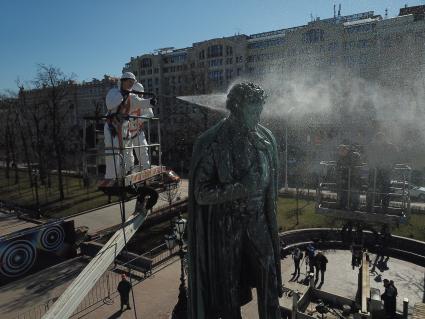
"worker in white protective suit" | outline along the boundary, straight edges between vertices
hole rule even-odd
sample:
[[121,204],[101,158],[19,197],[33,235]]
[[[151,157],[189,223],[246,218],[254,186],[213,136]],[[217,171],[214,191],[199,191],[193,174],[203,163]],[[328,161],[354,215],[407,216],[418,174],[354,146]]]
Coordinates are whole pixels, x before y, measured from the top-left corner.
[[[148,145],[143,128],[144,124],[148,119],[130,119],[130,133],[132,140],[133,146],[135,146],[134,151],[139,162],[142,167],[142,169],[146,169],[150,168],[150,162],[147,145]],[[136,116],[142,116],[148,118],[153,118],[154,114],[151,107],[143,109],[140,108],[132,112],[131,115]],[[138,95],[141,99],[143,96],[144,88],[141,83],[136,82],[133,86],[132,91],[133,93]],[[156,99],[151,99],[150,103],[153,107],[156,103]]]
[[105,160],[106,166],[105,179],[112,179],[122,177],[131,173],[134,165],[134,159],[132,147],[132,141],[129,129],[129,121],[127,116],[132,112],[138,109],[145,110],[151,107],[150,100],[141,98],[137,95],[131,92],[133,86],[137,81],[134,74],[130,72],[124,72],[117,86],[109,90],[106,97],[106,105],[108,110],[106,122],[104,128],[105,154]]

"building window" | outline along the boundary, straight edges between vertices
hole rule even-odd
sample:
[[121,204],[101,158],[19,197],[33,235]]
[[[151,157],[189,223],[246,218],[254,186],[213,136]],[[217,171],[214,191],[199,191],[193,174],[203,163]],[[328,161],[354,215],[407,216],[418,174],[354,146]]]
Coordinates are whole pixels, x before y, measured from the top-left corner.
[[233,75],[233,69],[226,69],[225,72],[226,80],[232,79]]
[[143,68],[152,67],[152,60],[149,58],[145,58],[141,60],[141,67]]
[[214,67],[221,66],[223,61],[221,60],[223,59],[212,59],[214,60],[209,60],[208,62],[208,66],[210,67]]
[[390,36],[386,36],[386,37],[382,39],[383,48],[384,47],[388,48],[392,47],[392,40]]
[[208,74],[209,79],[216,81],[224,79],[223,78],[223,70],[216,70],[212,71],[209,71]]
[[209,46],[207,50],[207,57],[209,58],[223,56],[223,46],[221,45],[211,45],[213,46]]
[[233,48],[230,46],[226,46],[226,56],[231,56],[233,53]]
[[154,68],[154,72],[155,74],[159,73],[159,68]]
[[234,58],[226,58],[226,64],[232,64],[232,59]]
[[369,40],[363,39],[361,40],[359,40],[358,43],[358,47],[361,48],[367,48],[369,45]]
[[155,85],[159,85],[159,78],[155,78]]
[[243,57],[241,56],[237,57],[236,58],[236,63],[242,63],[243,59]]
[[320,29],[311,29],[303,34],[303,41],[306,43],[315,43],[319,42],[324,41],[324,30]]
[[199,59],[204,59],[205,57],[205,51],[203,50],[202,49],[199,53]]
[[415,42],[418,43],[424,43],[425,41],[425,31],[417,31],[419,32],[415,32]]
[[366,32],[371,32],[375,30],[376,24],[364,24],[362,25],[354,26],[350,26],[345,28],[345,32],[351,34],[351,33]]
[[331,42],[333,43],[329,43],[328,47],[328,51],[333,52],[335,52],[338,48],[338,43],[336,42]]
[[148,69],[147,72],[147,74],[152,74],[153,69],[152,71],[152,69]]
[[283,38],[275,38],[277,39],[273,39],[260,41],[253,42],[248,44],[248,48],[251,49],[262,49],[275,46],[281,46],[285,44],[285,39]]

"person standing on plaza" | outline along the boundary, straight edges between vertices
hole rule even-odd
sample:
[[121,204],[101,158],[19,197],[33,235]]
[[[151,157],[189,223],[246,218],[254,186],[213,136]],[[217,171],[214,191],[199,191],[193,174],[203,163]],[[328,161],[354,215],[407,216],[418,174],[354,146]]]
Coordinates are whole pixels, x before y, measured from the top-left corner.
[[384,303],[384,309],[386,318],[390,318],[391,319],[395,318],[395,306],[396,294],[396,290],[394,286],[389,283],[391,282],[387,279],[384,279],[383,282],[385,290],[381,297]]
[[309,273],[313,273],[314,271],[314,264],[315,258],[314,260],[315,254],[315,250],[314,246],[310,243],[306,248],[306,254],[309,267]]
[[393,280],[391,280],[389,281],[390,287],[391,285],[394,290],[394,294],[393,297],[391,301],[392,311],[392,313],[395,317],[396,312],[396,308],[398,292],[397,288],[396,288]]
[[316,282],[318,281],[319,271],[320,273],[321,280],[320,282],[321,286],[324,282],[324,275],[326,271],[326,265],[328,262],[328,260],[322,251],[318,251],[316,256],[315,257],[316,277]]
[[293,251],[292,256],[292,257],[294,261],[294,273],[292,273],[293,277],[301,275],[300,274],[300,263],[303,257],[303,254],[299,248],[298,247]]
[[125,305],[127,306],[127,309],[131,309],[129,302],[129,296],[131,289],[131,285],[127,279],[125,274],[122,274],[122,279],[118,285],[117,290],[119,292],[120,296],[120,300],[121,304],[120,311],[123,311],[124,304]]

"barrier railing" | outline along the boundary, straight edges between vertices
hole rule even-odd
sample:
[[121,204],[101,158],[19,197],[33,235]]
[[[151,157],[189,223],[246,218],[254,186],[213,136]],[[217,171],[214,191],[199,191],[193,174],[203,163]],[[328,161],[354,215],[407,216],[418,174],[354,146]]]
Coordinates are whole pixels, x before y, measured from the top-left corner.
[[[72,315],[71,318],[75,317],[92,307],[98,304],[109,304],[113,303],[113,299],[117,294],[116,289],[121,278],[120,274],[126,271],[126,266],[131,264],[136,258],[123,264],[111,264],[107,272],[104,273],[77,308]],[[162,244],[141,255],[139,258],[143,257],[152,259],[152,268],[153,270],[177,254],[178,250],[178,247],[173,248],[171,251],[167,249],[166,245]],[[35,306],[28,310],[17,315],[13,315],[6,318],[15,319],[40,319],[49,309],[60,296],[56,296],[43,303]],[[132,269],[131,273],[136,280],[132,280],[133,286],[148,278],[144,276],[138,276],[139,271]]]

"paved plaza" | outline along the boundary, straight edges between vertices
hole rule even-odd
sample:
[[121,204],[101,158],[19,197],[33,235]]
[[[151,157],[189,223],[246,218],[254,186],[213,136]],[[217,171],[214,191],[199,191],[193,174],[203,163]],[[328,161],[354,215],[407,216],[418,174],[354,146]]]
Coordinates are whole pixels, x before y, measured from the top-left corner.
[[[78,274],[85,265],[83,259],[66,262],[34,275],[28,277],[9,285],[0,288],[0,318],[8,319],[13,318],[17,315],[16,310],[21,314],[39,304],[43,307],[62,292]],[[180,263],[177,258],[173,258],[155,270],[153,275],[144,280],[137,283],[134,287],[134,294],[138,318],[155,319],[169,318],[173,308],[177,301],[178,293],[180,269]],[[402,311],[402,299],[408,297],[411,312],[414,304],[422,301],[424,290],[424,276],[425,268],[406,262],[390,258],[387,263],[388,269],[382,272],[376,268],[376,272],[371,275],[371,286],[378,288],[383,292],[382,281],[385,278],[393,279],[398,290],[397,310]],[[358,269],[352,270],[351,265],[351,255],[349,251],[330,251],[324,251],[329,261],[322,290],[353,299],[356,293]],[[129,310],[119,313],[119,298],[117,294],[112,294],[110,299],[101,300],[93,306],[81,311],[71,318],[134,318],[134,312]],[[293,270],[292,260],[288,257],[282,261],[283,276],[285,286],[303,292],[308,288],[299,283],[289,281]],[[252,319],[258,318],[255,299],[243,308],[243,318]],[[107,275],[113,277],[112,286],[119,282],[120,273],[115,271],[109,271]],[[280,300],[281,305],[289,307],[292,299],[285,296]],[[304,262],[301,267],[302,273],[298,281],[304,280],[306,268]],[[115,292],[115,287],[110,287],[111,292]],[[371,255],[371,260],[374,260],[375,255]],[[135,280],[141,279],[135,276]]]
[[[138,316],[139,318],[154,319],[169,318],[173,307],[177,301],[180,267],[179,262],[175,262],[157,273],[152,277],[136,285],[134,289]],[[402,302],[405,297],[409,298],[411,313],[414,303],[422,301],[423,296],[424,274],[425,268],[400,260],[390,259],[387,264],[389,269],[381,272],[376,268],[377,274],[381,273],[381,281],[374,281],[378,277],[371,274],[371,287],[379,288],[383,292],[382,278],[393,279],[398,290],[397,310],[402,312]],[[325,251],[329,261],[324,283],[321,289],[325,291],[343,296],[351,299],[355,298],[357,284],[358,268],[351,270],[351,253],[347,251]],[[129,318],[134,318],[134,313],[130,311],[119,312],[119,298],[115,298],[114,304],[102,306],[84,318]],[[293,264],[289,257],[282,261],[285,287],[304,291],[308,288],[300,283],[289,282],[290,275],[293,271]],[[242,308],[243,318],[250,319],[258,319],[256,300],[254,300]],[[280,301],[281,305],[288,307],[293,299],[285,296]],[[303,265],[303,273],[299,279],[304,279],[305,265]]]

